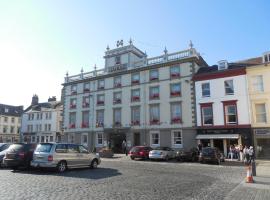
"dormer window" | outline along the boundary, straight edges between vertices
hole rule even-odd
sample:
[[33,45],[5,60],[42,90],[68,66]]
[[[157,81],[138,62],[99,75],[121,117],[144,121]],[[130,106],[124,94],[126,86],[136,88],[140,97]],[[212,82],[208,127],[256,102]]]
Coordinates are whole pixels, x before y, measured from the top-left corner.
[[265,63],[270,62],[270,52],[268,52],[264,54],[263,57],[263,63]]
[[121,60],[120,56],[116,56],[115,58],[115,62],[116,66],[117,64],[121,64]]
[[222,60],[218,62],[218,70],[223,70],[228,69],[228,62],[226,60]]

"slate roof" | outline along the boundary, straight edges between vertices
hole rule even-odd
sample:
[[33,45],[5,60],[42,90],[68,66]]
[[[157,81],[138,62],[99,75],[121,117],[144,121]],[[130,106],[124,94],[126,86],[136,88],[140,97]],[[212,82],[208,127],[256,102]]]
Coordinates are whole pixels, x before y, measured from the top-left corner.
[[262,57],[255,57],[257,58],[246,59],[248,60],[237,61],[232,63],[228,63],[228,69],[222,70],[218,70],[218,65],[215,65],[207,67],[202,67],[197,71],[196,75],[206,74],[213,73],[222,73],[224,71],[236,69],[243,68],[256,65],[262,64]]
[[54,102],[49,102],[39,103],[35,105],[31,105],[23,111],[26,112],[30,110],[41,111],[42,108],[54,108],[62,103],[60,101],[56,101]]
[[23,106],[13,106],[4,104],[0,104],[0,115],[12,116],[19,117],[22,115],[23,111]]

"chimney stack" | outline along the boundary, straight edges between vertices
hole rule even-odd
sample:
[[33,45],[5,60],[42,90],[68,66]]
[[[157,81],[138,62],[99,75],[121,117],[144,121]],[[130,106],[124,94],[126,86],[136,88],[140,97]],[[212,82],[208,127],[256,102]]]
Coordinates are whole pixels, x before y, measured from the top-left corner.
[[32,98],[31,106],[32,105],[37,105],[39,103],[39,99],[37,95],[35,93]]

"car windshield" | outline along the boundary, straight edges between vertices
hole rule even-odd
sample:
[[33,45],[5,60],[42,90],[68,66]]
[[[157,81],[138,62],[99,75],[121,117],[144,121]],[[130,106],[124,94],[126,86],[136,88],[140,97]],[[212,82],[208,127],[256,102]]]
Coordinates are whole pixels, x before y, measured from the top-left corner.
[[214,152],[214,149],[210,148],[203,148],[202,151],[204,153],[210,153]]
[[133,147],[131,150],[131,152],[139,152],[140,150],[140,148],[138,147]]
[[12,144],[8,149],[8,151],[18,151],[22,149],[23,149],[23,144]]
[[0,144],[0,152],[4,150],[9,146],[5,144]]
[[43,152],[47,153],[50,152],[53,145],[54,144],[52,144],[46,143],[48,144],[39,144],[36,149],[36,152]]

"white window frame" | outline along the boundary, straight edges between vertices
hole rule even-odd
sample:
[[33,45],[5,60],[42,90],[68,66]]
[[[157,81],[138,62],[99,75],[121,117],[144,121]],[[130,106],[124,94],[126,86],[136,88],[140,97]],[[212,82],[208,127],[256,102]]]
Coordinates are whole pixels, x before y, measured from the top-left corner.
[[[81,144],[86,147],[88,147],[88,134],[86,133],[82,133],[81,136]],[[87,140],[85,144],[84,140],[84,136],[86,136]]]
[[[160,145],[160,132],[158,131],[151,131],[150,134],[150,146],[153,147],[159,147]],[[158,144],[154,144],[152,143],[153,135],[154,134],[158,134]]]
[[[211,96],[210,83],[208,82],[203,82],[205,83],[201,83],[201,85],[202,97],[210,97]],[[208,91],[209,91],[209,95],[204,95],[204,91],[205,91],[207,90],[204,90],[203,86],[207,84],[209,87],[207,91]]]
[[[103,132],[97,132],[96,135],[96,147],[103,147],[104,141],[104,136]],[[103,136],[102,137],[102,143],[99,143],[99,135]]]
[[[268,122],[267,109],[267,104],[264,102],[260,103],[256,103],[254,104],[255,116],[255,123],[258,124],[266,124]],[[256,105],[260,105],[258,104],[264,104],[265,112],[265,119],[266,119],[265,122],[258,122],[257,117],[257,115],[262,114],[260,115],[264,114],[264,113],[257,113],[256,106]]]
[[[225,95],[234,95],[235,94],[234,81],[233,79],[227,79],[229,80],[224,80],[224,85]],[[226,88],[226,82],[228,82],[228,81],[232,82],[232,88],[233,92],[231,93],[227,93],[226,90],[227,86]]]
[[264,86],[263,75],[254,75],[256,76],[252,76],[252,87],[254,92],[264,92]]
[[[172,130],[171,133],[172,144],[172,148],[183,148],[183,134],[182,130]],[[174,133],[176,132],[180,132],[181,134],[181,144],[175,144],[175,140]]]

